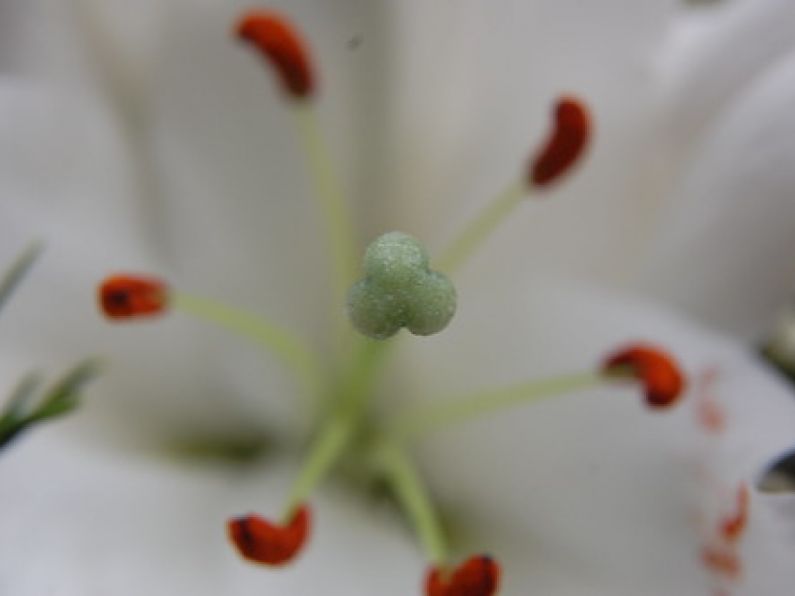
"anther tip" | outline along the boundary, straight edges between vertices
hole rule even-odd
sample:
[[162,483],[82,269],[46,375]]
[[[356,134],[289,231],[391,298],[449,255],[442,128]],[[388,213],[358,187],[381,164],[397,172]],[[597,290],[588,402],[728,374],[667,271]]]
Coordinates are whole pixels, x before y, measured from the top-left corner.
[[230,519],[227,523],[227,529],[230,540],[234,544],[241,556],[252,562],[273,566],[279,566],[290,562],[299,554],[307,540],[310,529],[310,509],[305,505],[301,505],[286,525],[275,524],[255,514]]
[[100,309],[109,319],[118,320],[148,317],[161,314],[166,310],[168,301],[168,289],[164,282],[154,277],[123,274],[107,277],[97,288],[97,296]]
[[286,95],[298,99],[308,98],[313,94],[315,87],[315,80],[308,49],[296,28],[284,16],[272,11],[252,10],[243,14],[234,27],[234,32],[237,37],[252,44],[271,65],[277,73]]
[[532,161],[529,176],[529,184],[536,187],[545,187],[557,181],[572,169],[583,154],[592,135],[591,117],[585,103],[573,96],[560,96],[555,105],[553,115],[553,127],[548,138]]
[[676,360],[665,351],[657,347],[646,344],[632,344],[610,355],[604,362],[602,366],[603,373],[610,373],[626,369],[629,375],[640,380],[643,384],[647,404],[654,409],[661,409],[669,407],[676,403],[684,392],[686,384],[685,378]]
[[491,596],[497,593],[499,586],[501,571],[499,564],[488,555],[472,556],[453,570],[447,570],[436,567],[431,568],[428,573],[426,583],[426,596]]

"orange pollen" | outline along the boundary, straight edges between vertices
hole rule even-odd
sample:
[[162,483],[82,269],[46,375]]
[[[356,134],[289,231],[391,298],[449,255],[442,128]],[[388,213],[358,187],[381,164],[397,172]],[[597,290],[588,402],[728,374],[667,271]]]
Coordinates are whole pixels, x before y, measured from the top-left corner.
[[724,431],[727,424],[725,411],[713,396],[707,395],[702,397],[697,406],[697,418],[700,425],[709,433],[718,434]]
[[591,120],[586,105],[576,98],[564,96],[558,99],[554,112],[554,125],[549,137],[533,160],[530,171],[530,183],[538,187],[544,187],[557,180],[572,168],[583,153],[592,134]]
[[643,382],[647,404],[651,407],[656,409],[668,407],[675,404],[685,389],[685,380],[676,361],[664,351],[653,346],[641,344],[636,344],[627,347],[608,357],[603,365],[603,371],[608,373],[618,369],[629,368],[632,374]]
[[736,509],[734,513],[723,520],[720,525],[720,534],[727,542],[735,542],[741,538],[748,524],[750,499],[750,491],[745,483],[741,483],[738,488],[736,496]]
[[166,285],[163,281],[151,277],[121,274],[106,278],[98,287],[98,301],[101,309],[109,319],[125,319],[157,315],[163,313],[167,306],[168,300],[168,290]]
[[713,393],[714,385],[717,381],[719,377],[719,370],[715,367],[709,367],[702,371],[699,375],[697,384],[699,388],[698,393],[698,398],[695,405],[696,422],[707,432],[713,434],[719,434],[725,430],[727,426],[727,414],[725,409]]
[[426,581],[426,596],[491,596],[497,593],[501,572],[499,564],[489,556],[473,556],[451,571],[445,570],[435,567],[429,570]]
[[242,556],[249,561],[274,566],[282,565],[288,563],[299,553],[307,539],[310,529],[310,512],[308,506],[301,506],[296,512],[288,524],[282,526],[274,524],[255,514],[232,519],[227,522],[228,535]]
[[287,19],[276,13],[269,11],[252,11],[247,13],[238,21],[235,31],[238,37],[254,45],[277,72],[286,93],[295,98],[305,98],[311,96],[316,86],[307,47],[296,30]]
[[739,556],[736,552],[711,546],[707,546],[702,549],[701,554],[701,559],[706,568],[712,572],[730,579],[735,580],[739,579],[742,574],[742,562]]

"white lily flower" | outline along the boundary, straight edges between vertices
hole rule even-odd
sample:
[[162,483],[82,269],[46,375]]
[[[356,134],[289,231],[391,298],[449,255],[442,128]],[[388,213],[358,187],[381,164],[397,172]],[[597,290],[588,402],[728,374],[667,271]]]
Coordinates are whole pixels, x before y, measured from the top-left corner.
[[[731,340],[691,319],[595,288],[592,282],[647,290],[735,333],[755,333],[789,292],[785,256],[777,250],[789,232],[782,195],[790,171],[743,159],[772,122],[780,123],[792,85],[781,35],[735,70],[724,59],[726,31],[752,31],[768,22],[785,29],[786,2],[741,3],[688,32],[672,47],[670,29],[684,17],[674,2],[507,2],[394,3],[307,2],[278,3],[304,31],[315,50],[322,92],[318,108],[353,203],[357,235],[366,240],[396,227],[424,239],[435,255],[520,166],[531,139],[542,137],[549,105],[562,90],[575,90],[594,106],[598,132],[589,162],[555,192],[554,200],[523,205],[456,277],[460,308],[450,329],[432,338],[405,341],[375,393],[387,419],[438,396],[596,367],[608,351],[628,341],[651,338],[674,352],[696,382],[673,412],[651,415],[634,392],[607,387],[518,408],[440,430],[410,444],[441,511],[450,516],[461,546],[492,551],[504,566],[503,594],[784,594],[794,580],[786,562],[793,540],[783,522],[791,497],[761,495],[753,487],[765,464],[792,445],[795,412],[790,391]],[[277,514],[300,467],[296,446],[314,421],[286,367],[240,340],[176,315],[146,326],[110,327],[95,313],[95,282],[119,267],[160,273],[172,282],[262,314],[301,334],[333,364],[339,345],[328,327],[333,280],[326,262],[325,221],[304,197],[313,193],[285,103],[256,64],[227,35],[242,6],[205,0],[137,3],[39,1],[8,9],[9,48],[0,88],[0,184],[6,197],[2,248],[7,254],[37,235],[51,248],[4,317],[2,370],[13,380],[29,365],[63,364],[86,352],[108,354],[110,365],[81,415],[29,437],[2,453],[0,497],[0,592],[12,594],[394,594],[418,593],[427,559],[392,508],[356,493],[351,482],[329,482],[311,496],[317,526],[301,560],[285,570],[270,570],[242,562],[223,536],[223,521],[248,510]],[[722,231],[745,221],[734,183],[746,162],[760,198],[752,237],[724,259]],[[271,456],[237,464],[175,455],[175,447],[254,444],[265,436],[278,447]],[[726,68],[718,97],[696,74],[714,63]],[[665,184],[657,168],[661,149],[682,158],[664,169]],[[772,136],[771,160],[787,147],[784,130]],[[666,201],[673,191],[687,204],[678,211]],[[739,489],[751,491],[748,505],[734,502]],[[759,78],[748,74],[780,59]],[[721,528],[735,520],[737,537]]]

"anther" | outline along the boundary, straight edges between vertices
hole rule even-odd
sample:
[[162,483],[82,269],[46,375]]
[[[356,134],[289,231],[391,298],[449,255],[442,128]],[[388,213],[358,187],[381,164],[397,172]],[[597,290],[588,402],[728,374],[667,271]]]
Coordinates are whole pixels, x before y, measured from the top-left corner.
[[653,346],[642,344],[635,344],[627,347],[615,353],[606,359],[602,367],[603,372],[607,374],[620,373],[625,370],[643,383],[647,404],[653,408],[664,408],[673,405],[684,391],[685,385],[684,377],[674,359],[664,351]]
[[501,572],[499,564],[489,556],[473,556],[453,570],[447,570],[434,567],[428,573],[426,583],[426,596],[491,596],[497,593]]
[[98,287],[98,300],[100,308],[109,319],[127,319],[157,315],[164,312],[168,304],[168,289],[164,282],[156,278],[144,276],[120,274],[106,278]]
[[430,335],[445,329],[456,311],[456,292],[454,286],[444,274],[430,270],[427,252],[417,239],[400,232],[390,232],[376,239],[367,249],[364,260],[365,277],[352,287],[348,295],[348,314],[355,328],[365,335],[377,339],[388,338],[404,327],[416,335]]
[[547,140],[533,160],[529,171],[530,185],[538,187],[544,187],[558,180],[576,164],[587,146],[590,137],[592,133],[589,113],[585,105],[579,100],[573,97],[564,96],[559,98],[555,106],[553,128]]
[[282,565],[288,563],[299,553],[306,541],[310,530],[310,512],[308,506],[300,506],[286,525],[276,525],[254,514],[232,519],[228,522],[227,526],[229,537],[243,557],[252,562],[274,566]]
[[252,11],[245,14],[237,23],[236,32],[238,37],[254,45],[271,64],[278,74],[285,92],[290,96],[301,99],[311,96],[315,88],[315,80],[307,47],[297,31],[285,17],[271,11]]

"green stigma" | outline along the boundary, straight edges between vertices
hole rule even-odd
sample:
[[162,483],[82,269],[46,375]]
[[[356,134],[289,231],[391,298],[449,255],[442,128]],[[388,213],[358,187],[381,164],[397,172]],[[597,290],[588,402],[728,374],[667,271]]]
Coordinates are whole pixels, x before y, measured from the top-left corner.
[[365,276],[352,286],[348,294],[348,311],[351,322],[360,333],[375,339],[385,339],[392,336],[405,326],[414,335],[431,335],[443,330],[449,323],[456,311],[456,290],[445,274],[430,270],[428,254],[418,240],[402,232],[391,232],[378,237],[367,249],[364,259]]

